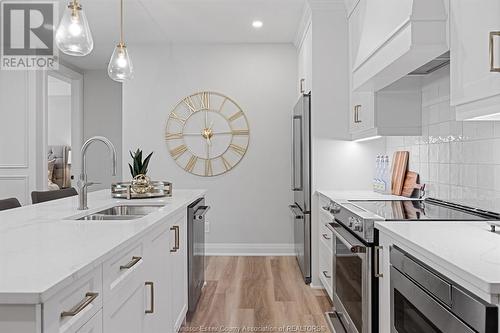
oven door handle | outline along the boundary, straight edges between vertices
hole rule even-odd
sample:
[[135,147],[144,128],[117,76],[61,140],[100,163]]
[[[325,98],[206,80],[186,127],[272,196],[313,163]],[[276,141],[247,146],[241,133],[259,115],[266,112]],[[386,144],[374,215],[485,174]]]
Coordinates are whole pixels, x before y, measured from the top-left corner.
[[332,231],[336,238],[340,240],[350,251],[352,253],[357,253],[355,254],[363,253],[367,253],[367,247],[348,232],[344,227],[337,223],[330,223],[327,227]]
[[293,214],[295,219],[304,219],[304,215],[300,209],[297,205],[289,205],[289,208]]

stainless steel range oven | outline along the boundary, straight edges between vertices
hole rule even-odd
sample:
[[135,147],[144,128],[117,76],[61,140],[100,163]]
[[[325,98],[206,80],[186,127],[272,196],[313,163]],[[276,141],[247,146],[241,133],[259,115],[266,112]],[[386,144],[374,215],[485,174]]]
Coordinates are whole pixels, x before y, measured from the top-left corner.
[[456,284],[395,246],[390,248],[391,276],[391,333],[498,333],[498,310],[496,306],[487,303],[466,291]]
[[372,312],[371,306],[372,302],[372,275],[371,266],[372,248],[359,240],[354,236],[345,228],[337,223],[332,223],[328,226],[333,233],[333,246],[334,250],[333,265],[334,290],[333,297],[333,301],[336,311],[329,314],[331,324],[336,332],[369,332],[369,327],[371,326]]

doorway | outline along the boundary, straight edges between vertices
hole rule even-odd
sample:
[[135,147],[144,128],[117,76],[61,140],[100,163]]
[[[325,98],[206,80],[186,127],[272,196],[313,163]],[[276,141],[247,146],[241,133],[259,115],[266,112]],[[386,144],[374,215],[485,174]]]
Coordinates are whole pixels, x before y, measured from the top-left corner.
[[47,76],[46,87],[46,99],[45,142],[44,147],[45,153],[42,158],[46,159],[43,166],[47,165],[47,180],[46,185],[42,187],[47,190],[55,190],[67,188],[75,186],[77,177],[80,171],[79,163],[80,161],[78,153],[81,149],[83,137],[83,75],[61,64],[57,71],[50,71]]
[[71,181],[72,145],[71,128],[72,130],[71,104],[72,95],[71,92],[71,83],[49,74],[47,82],[47,155],[48,181],[48,190],[57,190],[72,187]]

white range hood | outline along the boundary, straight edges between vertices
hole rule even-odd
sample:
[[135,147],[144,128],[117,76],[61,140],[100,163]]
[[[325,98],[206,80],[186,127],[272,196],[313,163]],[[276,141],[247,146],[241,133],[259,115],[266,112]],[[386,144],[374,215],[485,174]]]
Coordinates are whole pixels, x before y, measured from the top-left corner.
[[362,31],[357,54],[353,68],[353,90],[358,91],[377,91],[389,85],[433,60],[449,50],[447,34],[448,0],[365,0],[360,24]]

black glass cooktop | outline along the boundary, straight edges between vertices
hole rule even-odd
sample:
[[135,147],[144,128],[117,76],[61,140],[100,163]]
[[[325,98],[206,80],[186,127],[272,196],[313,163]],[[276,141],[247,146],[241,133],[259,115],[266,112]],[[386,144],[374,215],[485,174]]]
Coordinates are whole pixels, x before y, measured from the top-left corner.
[[500,215],[498,214],[475,209],[459,205],[455,205],[437,200],[433,199],[428,200],[414,201],[352,201],[350,202],[381,217],[388,221],[416,220],[453,221],[494,220],[500,219]]

